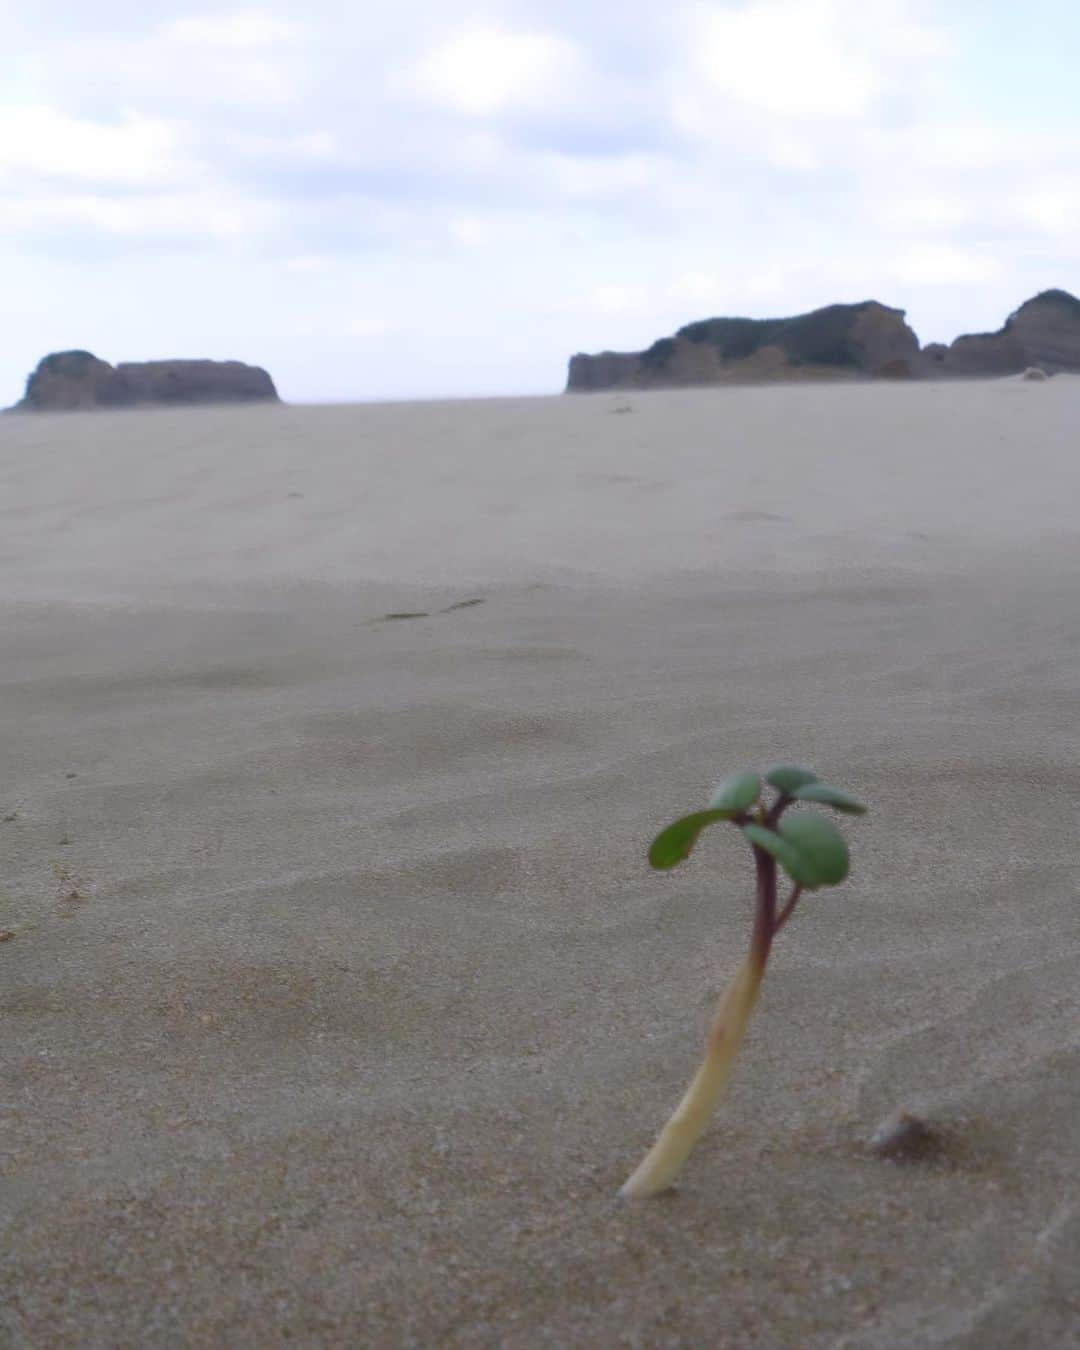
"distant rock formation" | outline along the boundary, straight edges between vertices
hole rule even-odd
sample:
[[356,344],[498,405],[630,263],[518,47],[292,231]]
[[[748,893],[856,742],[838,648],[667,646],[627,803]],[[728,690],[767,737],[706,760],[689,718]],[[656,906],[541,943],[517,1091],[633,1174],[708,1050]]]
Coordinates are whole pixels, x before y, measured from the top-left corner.
[[1080,301],[1064,290],[1043,291],[1020,306],[996,333],[961,335],[948,347],[932,343],[923,353],[930,372],[960,375],[1001,375],[1022,373],[1027,367],[1037,367],[1050,374],[1066,371],[1080,371]]
[[18,411],[57,410],[62,411],[79,410],[105,406],[118,406],[122,401],[116,383],[116,373],[113,367],[86,351],[74,350],[45,356],[28,378],[23,399],[14,408]]
[[567,392],[821,378],[941,378],[950,376],[1019,374],[1032,365],[1048,372],[1080,371],[1080,300],[1059,289],[1041,293],[1016,310],[997,333],[959,336],[951,345],[931,344],[922,349],[902,310],[871,301],[833,305],[790,319],[717,318],[691,323],[639,353],[577,354],[570,359]]
[[577,354],[570,361],[567,391],[707,384],[727,380],[737,381],[816,378],[877,373],[883,367],[894,376],[914,367],[919,355],[919,340],[904,320],[904,312],[871,300],[857,304],[835,304],[803,315],[782,319],[718,318],[692,323],[640,353]]
[[28,378],[24,397],[13,411],[68,411],[89,409],[266,401],[279,401],[271,376],[263,369],[236,361],[174,360],[119,364],[115,367],[86,351],[74,350],[47,355]]

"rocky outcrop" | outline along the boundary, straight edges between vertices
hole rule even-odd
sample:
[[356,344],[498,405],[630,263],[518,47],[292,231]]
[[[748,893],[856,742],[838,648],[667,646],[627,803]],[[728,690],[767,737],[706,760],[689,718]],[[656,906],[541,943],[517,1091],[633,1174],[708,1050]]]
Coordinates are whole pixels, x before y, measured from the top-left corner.
[[265,370],[238,361],[173,360],[139,363],[120,363],[115,370],[135,404],[197,404],[277,400],[278,396],[270,376]]
[[278,394],[267,371],[238,361],[174,360],[120,364],[115,367],[85,351],[69,351],[47,355],[28,378],[24,397],[15,411],[68,411],[85,409],[269,401],[278,401]]
[[568,390],[707,384],[727,380],[799,379],[873,374],[886,365],[894,374],[901,364],[917,361],[919,342],[904,320],[904,312],[869,300],[858,304],[838,304],[787,319],[716,318],[690,324],[640,353],[603,353],[597,356],[576,355],[570,361]]
[[570,358],[568,380],[568,390],[589,391],[632,386],[640,360],[640,354],[604,352],[594,355],[579,354]]
[[930,344],[922,350],[902,311],[873,301],[849,305],[833,305],[789,319],[716,318],[693,323],[639,353],[578,354],[570,359],[567,392],[620,388],[675,387],[718,383],[821,378],[894,378],[1015,375],[1032,366],[1049,372],[1080,371],[1080,300],[1061,290],[1042,292],[1015,311],[997,333],[959,336],[951,345]]
[[24,397],[15,409],[31,411],[46,410],[69,411],[116,405],[118,392],[115,381],[116,372],[112,366],[85,351],[74,350],[46,356],[28,378]]
[[964,335],[956,339],[936,361],[945,374],[968,375],[992,375],[1019,374],[1029,367],[1037,367],[1050,374],[1066,371],[1080,371],[1080,300],[1063,290],[1047,290],[1027,301],[1009,316],[1002,328],[995,333]]

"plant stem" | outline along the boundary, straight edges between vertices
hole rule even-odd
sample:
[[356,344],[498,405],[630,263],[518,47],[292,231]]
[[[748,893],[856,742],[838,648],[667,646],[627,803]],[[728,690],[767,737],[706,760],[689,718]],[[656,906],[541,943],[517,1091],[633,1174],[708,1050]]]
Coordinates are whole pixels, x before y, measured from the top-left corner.
[[794,910],[802,892],[802,886],[796,883],[786,903],[776,918],[773,932],[775,936],[784,926]]
[[625,1198],[647,1198],[669,1187],[699,1139],[727,1085],[760,988],[776,926],[776,865],[773,858],[755,846],[754,853],[757,875],[755,917],[750,950],[720,1000],[709,1029],[703,1061],[682,1100],[647,1155],[619,1192]]

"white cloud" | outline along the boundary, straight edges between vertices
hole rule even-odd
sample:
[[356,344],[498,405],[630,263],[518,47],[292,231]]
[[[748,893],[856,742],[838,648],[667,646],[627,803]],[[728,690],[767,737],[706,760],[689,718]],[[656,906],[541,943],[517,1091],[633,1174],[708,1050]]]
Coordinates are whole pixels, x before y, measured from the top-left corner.
[[469,248],[479,248],[491,244],[495,230],[492,222],[475,215],[464,215],[451,220],[449,227],[451,235],[457,242]]
[[601,199],[622,196],[628,193],[656,193],[666,172],[666,163],[660,156],[641,153],[600,156],[586,154],[542,153],[536,157],[534,167],[554,189],[557,195],[569,199]]
[[638,314],[649,309],[649,298],[645,288],[630,286],[607,285],[594,288],[588,298],[590,307],[598,313],[615,316]]
[[249,11],[189,16],[167,23],[161,32],[164,39],[187,45],[243,49],[271,45],[293,39],[300,30],[296,23],[262,11]]
[[200,159],[189,130],[173,123],[131,112],[112,122],[73,117],[57,109],[40,105],[0,107],[0,187],[5,193],[0,234],[44,242],[50,248],[65,237],[72,243],[85,237],[141,244],[210,241],[230,244],[266,235],[280,216],[276,204],[217,180]]
[[737,259],[732,259],[733,264],[726,273],[715,271],[695,271],[678,274],[666,288],[666,298],[685,306],[688,313],[707,315],[732,312],[732,306],[754,304],[781,298],[784,290],[785,271],[775,264],[749,273],[737,266]]
[[715,272],[697,271],[689,271],[676,276],[669,287],[672,298],[690,305],[710,308],[724,292],[722,280]]
[[922,285],[945,285],[986,283],[995,279],[1001,274],[1001,265],[995,258],[948,245],[931,245],[908,249],[896,261],[892,269],[893,275],[904,283]]
[[1010,130],[989,124],[977,125],[946,125],[937,127],[932,137],[928,137],[923,146],[924,160],[928,167],[967,171],[982,168],[991,168],[1015,158],[1022,151],[1022,139]]
[[492,27],[476,27],[466,30],[425,55],[416,65],[408,83],[424,97],[464,114],[486,117],[512,108],[533,107],[558,96],[558,89],[570,87],[585,77],[581,55],[575,44],[564,37],[544,32],[514,31]]
[[802,174],[809,173],[818,168],[821,162],[821,154],[812,137],[801,136],[784,131],[777,131],[763,138],[763,153],[768,162],[778,168]]
[[711,9],[702,14],[697,51],[701,70],[714,90],[765,112],[802,119],[820,116],[856,117],[862,115],[881,82],[873,55],[853,41],[843,6],[830,0],[759,0],[742,8]]
[[1014,198],[1011,204],[1012,215],[1019,221],[1032,226],[1050,236],[1075,237],[1080,228],[1080,175],[1073,172],[1024,186]]
[[190,112],[215,106],[225,108],[272,107],[294,103],[307,88],[306,45],[311,34],[306,26],[254,10],[203,16],[191,16],[161,24],[145,32],[103,31],[74,39],[65,35],[50,52],[45,71],[56,98],[65,100],[82,92],[98,101],[106,90],[112,101],[156,107],[172,103]]
[[889,98],[912,99],[924,83],[942,44],[940,35],[920,18],[910,0],[754,0],[738,5],[698,4],[689,8],[684,57],[679,70],[671,72],[672,106],[676,120],[688,133],[707,139],[748,139],[778,166],[803,171],[816,167],[823,157],[812,139],[791,130],[799,126],[819,132],[822,123],[858,124]]
[[871,201],[869,211],[880,226],[894,232],[920,234],[953,231],[971,218],[971,205],[959,198],[936,195],[926,191],[932,183],[916,183],[910,193],[899,191]]
[[345,157],[340,138],[334,133],[324,130],[294,134],[287,132],[277,135],[246,132],[227,134],[218,141],[219,146],[223,145],[243,157],[254,159],[324,163],[341,160]]
[[86,231],[91,235],[147,244],[157,241],[168,244],[193,241],[244,242],[268,231],[273,223],[273,207],[243,199],[231,199],[225,192],[190,191],[139,197],[105,196],[74,192],[25,196],[6,205],[5,226],[14,234],[51,236],[58,232]]
[[100,122],[72,117],[48,106],[0,106],[0,178],[24,175],[36,178],[63,178],[104,185],[125,185],[167,180],[178,171],[181,154],[180,138],[177,129],[165,122],[131,113],[114,122]]

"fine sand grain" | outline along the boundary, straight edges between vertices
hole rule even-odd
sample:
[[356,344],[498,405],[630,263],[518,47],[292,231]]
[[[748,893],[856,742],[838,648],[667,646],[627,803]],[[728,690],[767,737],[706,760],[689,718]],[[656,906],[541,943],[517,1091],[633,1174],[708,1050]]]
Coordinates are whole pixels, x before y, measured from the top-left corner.
[[[1080,1346],[1080,991],[1077,980],[1080,759],[1080,379],[1039,383],[794,387],[480,403],[7,417],[0,431],[0,1345],[36,1350],[165,1347],[962,1347],[973,1350]],[[851,882],[806,900],[777,946],[731,1093],[672,1195],[634,1206],[614,1198],[694,1071],[709,1009],[749,936],[749,870],[735,832],[713,831],[677,873],[650,873],[643,852],[658,825],[700,802],[718,775],[782,756],[809,762],[872,803],[872,814],[845,826],[855,856]],[[876,1125],[900,1106],[932,1124],[936,1147],[903,1164],[868,1149]]]

